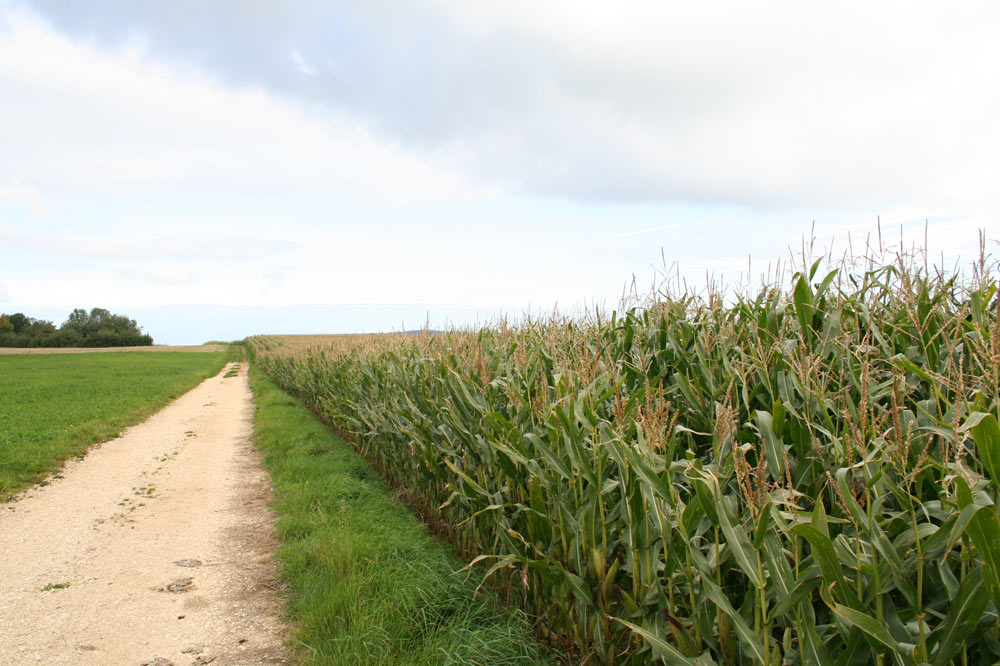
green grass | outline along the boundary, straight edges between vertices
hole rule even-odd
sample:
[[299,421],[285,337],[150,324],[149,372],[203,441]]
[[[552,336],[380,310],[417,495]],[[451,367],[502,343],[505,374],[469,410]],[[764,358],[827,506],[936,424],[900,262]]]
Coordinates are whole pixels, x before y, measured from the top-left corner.
[[547,664],[523,614],[502,606],[491,591],[474,592],[478,578],[456,573],[463,565],[405,506],[395,500],[376,470],[303,407],[253,367],[250,376],[256,404],[255,441],[264,454],[275,488],[282,575],[293,590],[289,607],[304,664],[352,664]]
[[136,353],[109,353],[0,356],[0,500],[7,499],[18,491],[42,480],[58,468],[62,461],[85,452],[89,445],[115,437],[126,427],[141,421],[202,380],[219,372],[230,354],[225,352],[210,353],[156,352]]

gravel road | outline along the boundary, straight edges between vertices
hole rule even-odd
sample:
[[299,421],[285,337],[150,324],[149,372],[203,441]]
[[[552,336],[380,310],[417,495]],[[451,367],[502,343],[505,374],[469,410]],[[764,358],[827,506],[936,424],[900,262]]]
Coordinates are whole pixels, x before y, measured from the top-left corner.
[[274,562],[273,518],[267,508],[270,486],[249,439],[252,428],[252,402],[244,363],[236,376],[224,378],[225,371],[190,391],[144,423],[130,428],[120,437],[93,448],[83,459],[69,462],[60,474],[0,507],[0,665],[61,664],[115,666],[259,665],[292,663],[284,639],[280,592]]

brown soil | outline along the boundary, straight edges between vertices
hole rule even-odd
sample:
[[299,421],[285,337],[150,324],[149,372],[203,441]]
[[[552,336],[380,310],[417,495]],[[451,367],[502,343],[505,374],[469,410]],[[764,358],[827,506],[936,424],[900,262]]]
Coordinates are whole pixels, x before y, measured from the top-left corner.
[[250,441],[252,404],[244,363],[237,377],[212,377],[142,424],[130,428],[120,437],[95,447],[84,459],[68,463],[58,476],[0,507],[0,664],[68,664],[112,666],[167,665],[248,666],[291,663],[290,653],[283,645],[285,629],[280,617],[281,599],[275,577],[273,519],[267,508],[271,488]]

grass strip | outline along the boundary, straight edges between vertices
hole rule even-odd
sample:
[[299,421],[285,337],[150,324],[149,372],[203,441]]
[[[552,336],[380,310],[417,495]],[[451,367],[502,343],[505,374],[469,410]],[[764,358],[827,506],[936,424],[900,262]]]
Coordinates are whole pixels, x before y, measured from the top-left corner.
[[289,606],[304,664],[316,665],[549,664],[522,613],[503,606],[493,593],[485,589],[475,594],[477,579],[454,573],[463,566],[446,545],[436,539],[409,509],[393,498],[392,492],[371,465],[292,397],[281,390],[253,366],[249,375],[256,405],[254,440],[263,453],[274,484],[279,536],[283,543],[278,555],[284,578],[293,590]]
[[17,492],[42,480],[57,469],[65,459],[83,454],[92,444],[114,438],[125,428],[143,420],[206,378],[217,374],[228,359],[239,353],[239,347],[225,352],[150,352],[141,354],[121,352],[65,354],[0,355],[0,501],[8,499]]

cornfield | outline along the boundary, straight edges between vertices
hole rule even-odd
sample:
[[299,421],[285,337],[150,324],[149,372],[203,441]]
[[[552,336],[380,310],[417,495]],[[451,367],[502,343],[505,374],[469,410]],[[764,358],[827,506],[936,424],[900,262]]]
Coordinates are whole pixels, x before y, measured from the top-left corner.
[[557,318],[440,334],[329,337],[296,347],[288,338],[250,338],[249,347],[263,370],[349,437],[357,448],[424,505],[433,524],[453,541],[475,571],[536,617],[539,633],[556,646],[573,646],[576,661],[589,663],[752,664],[993,664],[1000,660],[1000,426],[1000,305],[994,272],[985,258],[962,274],[942,275],[905,256],[891,261],[848,263],[828,273],[817,260],[783,283],[740,296],[663,293],[607,317]]

